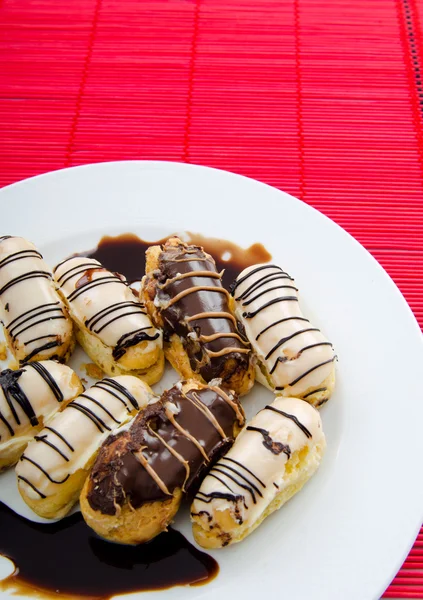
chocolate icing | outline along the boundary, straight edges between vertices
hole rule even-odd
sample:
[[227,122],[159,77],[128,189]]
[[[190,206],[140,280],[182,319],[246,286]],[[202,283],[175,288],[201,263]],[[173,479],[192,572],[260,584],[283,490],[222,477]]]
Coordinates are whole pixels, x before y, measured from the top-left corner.
[[[163,319],[165,335],[169,336],[175,333],[183,339],[185,349],[189,357],[192,370],[199,374],[207,381],[223,375],[226,381],[239,369],[248,370],[250,357],[248,342],[242,334],[234,318],[229,309],[228,294],[222,285],[221,276],[217,271],[215,262],[201,247],[180,243],[174,244],[165,243],[159,259],[159,272],[152,275],[157,279],[156,297],[166,308],[161,309],[161,315]],[[228,370],[228,359],[234,360]],[[196,340],[187,334],[195,334]],[[192,276],[180,277],[193,272]]]
[[161,400],[149,406],[137,416],[129,430],[109,437],[103,445],[92,470],[87,498],[92,508],[106,514],[116,514],[116,505],[123,505],[126,499],[134,509],[145,503],[170,498],[177,487],[186,491],[197,485],[205,468],[222,454],[234,441],[234,425],[237,421],[241,427],[244,421],[243,414],[237,401],[226,392],[217,388],[192,389],[184,393],[176,386],[163,394]]

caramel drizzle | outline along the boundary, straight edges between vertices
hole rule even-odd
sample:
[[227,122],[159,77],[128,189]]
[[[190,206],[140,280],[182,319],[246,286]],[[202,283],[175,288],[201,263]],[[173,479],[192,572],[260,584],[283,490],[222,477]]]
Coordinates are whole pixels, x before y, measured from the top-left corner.
[[206,405],[202,403],[200,399],[196,393],[192,390],[192,398],[185,397],[193,403],[206,417],[212,424],[218,432],[222,439],[227,438],[222,428],[219,423],[215,417]]
[[173,298],[169,302],[168,306],[171,306],[186,296],[196,292],[205,291],[215,292],[218,293],[222,293],[227,296],[228,300],[230,296],[228,292],[225,288],[221,287],[213,286],[194,286],[190,288],[179,293]]
[[[158,285],[159,289],[163,290],[169,285],[175,282],[186,278],[195,277],[204,277],[221,280],[223,272],[219,273],[215,273],[210,271],[192,271],[194,272],[189,272],[181,274],[169,279],[163,284]],[[175,260],[176,263],[181,261]],[[187,259],[190,261],[193,259]]]
[[245,422],[245,418],[240,409],[239,405],[227,394],[226,394],[224,390],[216,386],[209,386],[211,390],[212,390],[226,402],[232,409],[236,415],[239,425],[242,426]]
[[155,482],[164,494],[171,496],[172,495],[168,489],[166,485],[156,472],[150,465],[147,460],[142,453],[142,450],[147,448],[147,446],[142,446],[138,452],[134,452],[133,454],[145,469]]
[[[266,273],[247,287],[235,300],[245,307],[269,292],[280,289],[293,289],[298,292],[297,288],[293,285],[271,285],[275,280],[288,278],[291,282],[295,281],[284,271],[276,265],[263,265],[252,270],[234,283],[232,290],[232,296],[240,284],[247,281],[251,277],[259,272],[271,269],[271,273]],[[322,346],[332,346],[331,342],[319,342],[304,346],[292,357],[284,356],[278,356],[269,371],[269,375],[273,375],[278,365],[297,359],[306,351]],[[266,353],[264,360],[266,361],[278,350],[295,337],[311,332],[320,332],[319,328],[305,327],[287,336],[283,337]],[[298,301],[298,296],[286,296],[278,297],[264,303],[252,312],[243,312],[242,316],[247,319],[253,319],[258,314],[276,304],[287,301]],[[299,321],[309,323],[309,320],[301,316],[289,316],[270,323],[255,336],[255,342],[265,333],[279,324],[289,321]],[[297,383],[317,369],[335,360],[336,356],[328,361],[324,361],[307,370],[287,385],[275,387],[276,390],[281,391]],[[253,293],[253,297],[249,298]]]
[[194,444],[203,456],[207,463],[209,462],[209,458],[203,447],[197,439],[193,436],[178,423],[175,418],[173,413],[169,409],[167,405],[165,405],[165,414],[168,419],[177,430]]
[[[101,434],[112,431],[115,427],[112,423],[115,423],[117,428],[123,422],[116,418],[102,403],[84,392],[75,400],[68,404],[62,414],[65,414],[68,409],[73,409],[79,412],[92,422]],[[98,388],[106,393],[118,403],[123,405],[127,408],[128,412],[132,412],[126,402],[128,399],[134,408],[138,408],[138,402],[126,388],[112,379],[107,378],[93,385],[90,389]],[[70,459],[51,439],[50,433],[60,439],[67,447],[71,453],[75,453],[75,449],[66,438],[65,434],[50,426],[46,426],[40,436],[34,436],[34,442],[43,443],[48,446],[58,454],[65,462],[69,463]],[[31,443],[20,460],[29,462],[41,472],[42,472],[49,481],[58,485],[65,483],[70,475],[70,471],[62,481],[55,481],[42,465],[27,456],[28,448],[30,451]],[[47,498],[29,479],[18,475],[18,478],[31,487],[42,498]],[[110,426],[96,412],[97,407],[109,417],[112,427]],[[85,399],[95,405],[93,409],[77,402],[79,399]]]
[[232,321],[236,328],[236,321],[233,315],[229,313],[225,312],[204,312],[185,318],[186,322],[190,322],[196,320],[206,319],[219,318],[223,318],[228,319]]
[[[219,351],[212,351],[206,348],[205,350],[210,357],[218,357],[226,355],[232,353],[236,349],[229,347],[223,349]],[[247,354],[251,351],[248,349],[238,349],[237,347],[236,352],[241,353],[245,353]]]
[[185,492],[185,485],[190,475],[190,469],[188,461],[185,460],[183,456],[179,453],[162,438],[162,437],[148,425],[149,433],[157,438],[167,449],[185,468],[186,474],[184,482],[182,488]]

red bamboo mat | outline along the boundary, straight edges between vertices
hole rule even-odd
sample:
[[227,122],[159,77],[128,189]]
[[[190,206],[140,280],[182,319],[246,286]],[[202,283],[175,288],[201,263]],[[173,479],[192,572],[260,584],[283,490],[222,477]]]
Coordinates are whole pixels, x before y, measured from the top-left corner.
[[[241,173],[268,183],[300,197],[332,218],[359,240],[387,270],[403,292],[422,326],[423,314],[423,3],[414,0],[133,0],[0,0],[0,186],[61,167],[99,161],[127,159],[161,159],[203,164]],[[423,598],[423,529],[410,554],[385,597]]]

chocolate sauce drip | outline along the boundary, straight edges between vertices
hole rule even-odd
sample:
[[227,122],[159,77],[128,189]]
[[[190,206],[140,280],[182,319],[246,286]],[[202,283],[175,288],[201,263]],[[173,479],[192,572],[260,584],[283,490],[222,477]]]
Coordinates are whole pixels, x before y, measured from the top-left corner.
[[[27,396],[23,391],[19,384],[19,379],[23,373],[23,369],[14,371],[7,369],[0,373],[0,386],[13,417],[16,424],[20,425],[21,423],[16,410],[15,404],[20,407],[30,422],[32,426],[38,425],[38,419]],[[5,417],[2,415],[1,419],[3,423],[5,423],[11,436],[14,436],[14,430],[12,424],[6,421]]]
[[[150,590],[166,589],[178,585],[207,583],[218,574],[218,565],[211,557],[195,548],[178,532],[171,528],[147,544],[139,546],[125,546],[109,543],[99,538],[85,525],[80,512],[56,523],[50,524],[33,523],[15,514],[4,505],[0,505],[0,552],[15,562],[16,572],[0,584],[0,589],[12,591],[15,587],[23,595],[39,590],[50,596],[66,595],[101,600],[120,594]],[[68,568],[71,556],[72,568]]]
[[156,292],[158,300],[168,307],[161,309],[165,332],[168,336],[174,333],[183,338],[193,371],[200,374],[206,381],[222,376],[229,359],[234,359],[232,371],[225,374],[225,379],[229,379],[237,369],[247,370],[249,362],[248,344],[242,337],[235,320],[229,309],[227,294],[222,285],[214,260],[199,247],[180,244],[165,244],[159,259],[160,273],[151,275],[156,278]]
[[136,417],[129,430],[109,437],[101,448],[91,473],[87,499],[92,508],[106,514],[116,514],[116,505],[123,505],[127,500],[135,509],[147,502],[166,499],[178,488],[187,491],[200,480],[204,469],[233,443],[233,431],[237,416],[232,405],[232,399],[228,403],[226,394],[210,388],[192,389],[185,394],[176,386],[163,394],[161,401],[150,405]]

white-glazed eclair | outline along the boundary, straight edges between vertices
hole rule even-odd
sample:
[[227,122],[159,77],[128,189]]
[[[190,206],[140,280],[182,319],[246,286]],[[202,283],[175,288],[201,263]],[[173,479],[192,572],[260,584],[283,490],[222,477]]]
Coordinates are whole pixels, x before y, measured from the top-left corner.
[[107,378],[97,383],[70,403],[62,412],[58,413],[27,447],[16,467],[19,491],[27,505],[39,515],[45,518],[60,518],[67,514],[77,500],[87,475],[99,448],[106,437],[131,420],[132,416],[155,398],[149,386],[139,379],[131,376],[120,376],[113,378]]
[[44,261],[42,256],[32,243],[20,237],[4,236],[0,238],[0,320],[3,326],[7,344],[17,361],[21,364],[34,360],[46,360],[52,358],[65,361],[69,358],[74,346],[73,326],[66,309],[55,288],[51,271]]
[[194,499],[191,509],[194,538],[203,548],[220,548],[240,541],[252,532],[265,518],[278,509],[298,491],[316,471],[320,463],[326,445],[320,416],[317,410],[308,403],[298,399],[279,397],[261,411],[247,424],[228,453],[217,462],[203,482]]
[[16,463],[30,440],[42,429],[44,424],[58,411],[64,408],[69,402],[83,391],[83,387],[77,375],[68,367],[53,361],[32,362],[16,371],[8,369],[0,372],[0,471]]
[[164,366],[164,356],[162,348],[162,333],[153,326],[143,306],[134,295],[124,278],[107,270],[96,260],[85,257],[74,256],[62,261],[54,270],[54,275],[58,288],[66,303],[69,313],[76,325],[76,336],[78,341],[93,361],[108,375],[135,375],[142,378],[146,383],[153,384],[161,378]]
[[328,400],[333,390],[335,381],[335,357],[332,345],[318,329],[302,314],[299,303],[298,291],[294,279],[278,266],[271,264],[259,264],[244,269],[230,288],[236,307],[235,315],[242,324],[247,337],[258,359],[256,374],[258,381],[279,395],[301,398],[318,407]]

